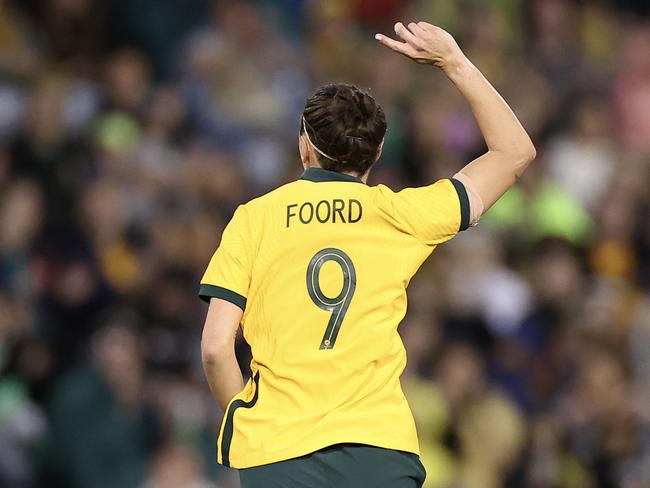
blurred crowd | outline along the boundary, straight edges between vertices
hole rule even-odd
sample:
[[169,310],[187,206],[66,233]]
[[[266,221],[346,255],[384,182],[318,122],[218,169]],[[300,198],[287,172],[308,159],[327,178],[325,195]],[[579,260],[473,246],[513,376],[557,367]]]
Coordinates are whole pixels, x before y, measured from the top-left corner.
[[[430,20],[452,31],[465,51],[508,100],[537,145],[538,158],[518,184],[470,230],[437,250],[411,284],[409,312],[400,329],[410,358],[402,382],[418,423],[428,488],[650,488],[650,22],[647,1],[551,0],[256,0],[6,0],[0,4],[0,486],[20,488],[172,488],[237,487],[237,474],[215,464],[215,438],[221,416],[203,378],[198,348],[206,306],[197,299],[198,281],[236,205],[301,175],[297,146],[298,119],[307,94],[324,81],[346,81],[370,88],[387,113],[389,125],[384,153],[370,180],[398,189],[450,176],[485,148],[467,105],[440,72],[407,61],[373,42],[374,32],[390,33],[393,20]],[[237,352],[245,371],[250,355],[240,339]]]

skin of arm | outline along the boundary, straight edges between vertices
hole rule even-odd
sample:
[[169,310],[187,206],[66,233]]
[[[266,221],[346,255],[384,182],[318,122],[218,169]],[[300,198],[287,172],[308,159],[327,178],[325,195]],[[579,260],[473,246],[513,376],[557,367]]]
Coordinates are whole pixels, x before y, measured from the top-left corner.
[[426,22],[410,23],[407,27],[399,22],[395,25],[395,31],[402,41],[398,41],[381,34],[376,34],[376,39],[384,45],[420,63],[439,67],[456,87],[467,101],[483,135],[488,148],[487,152],[465,166],[461,172],[470,178],[486,209],[493,205],[516,181],[536,155],[535,149],[528,135],[508,105],[481,73],[465,56],[451,35],[442,29]]
[[201,347],[202,362],[206,378],[213,396],[224,411],[232,398],[242,390],[244,385],[241,371],[235,356],[235,338],[243,313],[239,307],[227,301],[212,297],[210,303],[202,334]]

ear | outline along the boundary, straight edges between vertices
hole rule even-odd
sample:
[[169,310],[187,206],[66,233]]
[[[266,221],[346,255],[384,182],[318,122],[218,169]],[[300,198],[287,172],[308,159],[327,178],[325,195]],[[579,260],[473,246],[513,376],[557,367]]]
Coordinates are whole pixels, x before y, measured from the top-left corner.
[[377,154],[375,160],[371,166],[368,169],[365,174],[361,175],[360,178],[366,183],[371,170],[373,169],[374,165],[379,159],[381,157],[383,150],[385,138],[384,140],[383,138],[377,150]]
[[299,140],[298,142],[300,155],[302,164],[305,169],[309,167],[310,159],[310,155],[309,144],[305,135],[303,134],[299,136]]
[[381,142],[378,148],[376,157],[375,162],[379,160],[382,154],[385,140],[385,137]]

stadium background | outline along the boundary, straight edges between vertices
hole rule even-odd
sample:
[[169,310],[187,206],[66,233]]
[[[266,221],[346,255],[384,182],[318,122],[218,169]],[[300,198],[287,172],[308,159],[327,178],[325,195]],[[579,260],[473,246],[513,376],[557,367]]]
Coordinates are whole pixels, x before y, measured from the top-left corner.
[[[0,486],[23,488],[236,487],[237,476],[214,463],[214,441],[220,415],[202,376],[198,340],[206,307],[196,297],[198,280],[235,205],[300,175],[296,141],[299,115],[306,96],[322,81],[349,81],[371,88],[389,116],[385,153],[370,180],[398,188],[450,176],[483,149],[481,137],[465,104],[442,74],[410,62],[377,45],[371,37],[378,30],[389,34],[393,20],[428,19],[452,31],[466,52],[502,92],[534,139],[539,156],[519,184],[472,230],[440,248],[411,283],[409,313],[401,328],[410,358],[403,382],[417,419],[429,487],[650,488],[650,32],[647,1],[495,0],[490,1],[306,0],[226,1],[182,0],[4,0],[0,20]],[[246,349],[238,344],[242,365],[248,362]]]

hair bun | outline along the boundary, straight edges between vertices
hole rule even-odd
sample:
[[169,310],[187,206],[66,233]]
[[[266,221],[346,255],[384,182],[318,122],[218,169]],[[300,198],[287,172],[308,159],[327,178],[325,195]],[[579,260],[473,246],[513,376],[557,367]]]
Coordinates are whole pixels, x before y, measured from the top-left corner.
[[[353,85],[345,84],[328,84],[321,87],[307,100],[303,114],[310,139],[320,150],[319,160],[323,168],[335,171],[353,171],[359,174],[364,174],[376,160],[378,151],[386,130],[386,121],[384,112],[369,93]],[[322,153],[330,156],[326,157]]]

